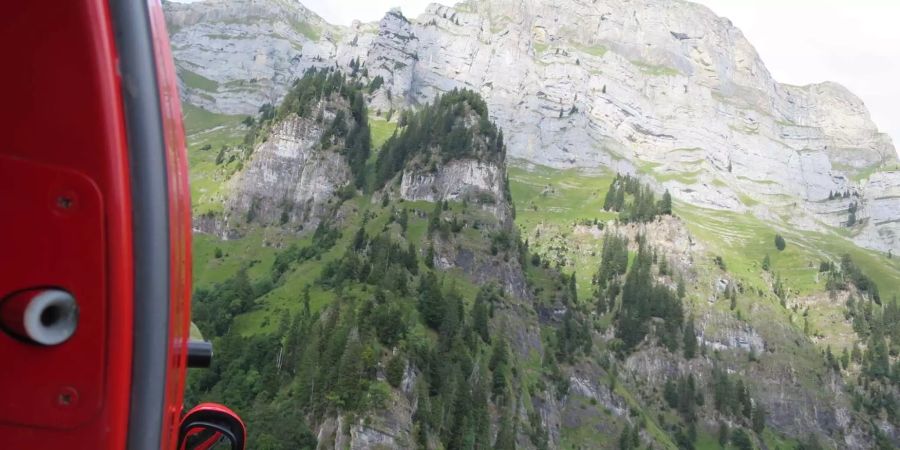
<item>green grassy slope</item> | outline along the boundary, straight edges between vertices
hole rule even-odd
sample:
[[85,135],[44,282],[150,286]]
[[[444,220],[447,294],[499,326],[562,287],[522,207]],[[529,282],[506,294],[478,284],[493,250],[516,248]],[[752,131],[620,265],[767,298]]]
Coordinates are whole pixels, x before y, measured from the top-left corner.
[[216,164],[216,159],[222,149],[238,145],[242,140],[246,129],[240,123],[244,116],[233,116],[213,113],[186,103],[182,105],[187,138],[193,211],[195,215],[221,210],[221,204],[224,194],[225,183],[230,175],[236,170],[236,163],[226,161],[222,164]]
[[[860,248],[839,234],[798,231],[776,224],[767,223],[751,215],[704,209],[675,201],[675,214],[682,219],[692,236],[704,247],[709,258],[694,262],[701,283],[691,287],[687,300],[691,311],[713,311],[717,314],[739,316],[752,325],[779,353],[766,357],[762,371],[796,371],[798,383],[815,396],[824,395],[818,385],[828,373],[822,363],[821,353],[828,344],[837,351],[852,344],[856,337],[843,315],[844,305],[839,302],[828,302],[824,277],[818,273],[820,260],[839,262],[842,254],[849,254],[860,268],[878,284],[883,300],[900,294],[900,260],[887,258],[884,254]],[[563,271],[577,273],[579,299],[587,298],[591,290],[591,278],[600,262],[601,234],[574,233],[575,225],[596,219],[603,222],[616,219],[616,215],[602,210],[603,199],[614,174],[606,172],[587,172],[572,170],[555,170],[518,161],[509,171],[510,185],[517,212],[517,224],[534,251],[551,260],[564,263]],[[713,293],[711,286],[720,277],[735,279],[749,289],[738,296],[737,309],[731,311],[726,300],[710,304],[707,300]],[[567,449],[592,442],[603,442],[610,437],[598,435],[594,426],[563,430],[562,441]],[[803,345],[795,344],[796,336],[802,336],[804,327],[803,308],[790,308],[792,303],[804,298],[822,298],[827,300],[810,309],[808,316],[811,341]],[[786,309],[771,291],[775,272],[780,276],[788,292]],[[761,436],[768,447],[793,446],[792,442],[767,429]],[[697,448],[719,448],[712,430],[700,430]],[[724,353],[721,358],[738,366],[747,365],[746,356]],[[783,235],[788,244],[784,251],[778,251],[774,244],[775,233]],[[655,418],[653,407],[636,402],[634,407]],[[728,271],[722,271],[712,260],[715,255],[722,256]],[[771,260],[770,273],[762,270],[762,262],[767,253]],[[784,326],[795,331],[786,335]]]
[[[763,334],[779,335],[782,324],[804,329],[800,312],[782,307],[771,293],[771,279],[760,266],[767,253],[772,261],[772,273],[778,273],[790,292],[790,300],[824,293],[826,283],[817,270],[821,260],[839,261],[842,254],[850,254],[859,267],[879,285],[883,299],[900,294],[900,261],[860,248],[841,235],[798,231],[765,222],[750,215],[703,209],[675,201],[675,212],[710,256],[719,255],[727,265],[727,274],[751,289],[754,294],[741,294],[736,311],[730,312],[726,301],[709,306],[705,299],[710,293],[707,285],[695,286],[687,299],[693,310],[707,309],[723,314],[757,314],[749,321]],[[603,233],[592,233],[595,224],[615,220],[618,214],[602,211],[603,198],[615,174],[605,171],[558,170],[515,161],[508,169],[511,194],[517,211],[516,225],[532,251],[558,264],[564,273],[576,273],[578,297],[584,301],[592,295],[591,279],[599,265]],[[429,219],[410,214],[407,235],[402,238],[397,224],[389,224],[390,210],[368,196],[357,196],[344,205],[343,233],[336,245],[315,259],[294,263],[284,275],[282,283],[256,300],[253,310],[236,318],[233,326],[242,335],[249,336],[274,332],[283,317],[300,309],[299,293],[310,285],[310,307],[315,312],[334,301],[338,294],[315,285],[325,264],[340,258],[353,238],[352,234],[368,216],[365,226],[369,235],[387,230],[399,239],[419,246],[425,239]],[[185,104],[194,212],[198,214],[221,210],[227,182],[236,169],[234,163],[215,164],[220,148],[240,144],[245,129],[240,123],[243,117],[214,114]],[[252,282],[268,280],[276,254],[292,242],[302,246],[311,244],[311,236],[297,238],[272,229],[254,228],[241,239],[224,241],[210,235],[194,235],[194,287],[204,289],[230,278],[245,267]],[[643,404],[634,385],[619,384],[614,391],[635,411],[647,418],[646,432],[664,448],[674,448],[673,441],[656,419],[662,416],[654,405]],[[809,318],[813,332],[825,335],[818,345],[830,344],[836,348],[852,344],[833,337],[846,333],[848,326],[841,318],[841,304],[835,304],[812,311]],[[791,351],[791,369],[801,368],[801,383],[813,390],[823,371],[814,346],[796,346],[778,356],[786,359]],[[563,449],[598,445],[615,448],[617,436],[597,435],[596,427],[586,426],[562,430]],[[380,147],[394,131],[397,123],[370,117],[373,147]],[[473,299],[478,288],[459,273],[449,272],[444,276],[456,285],[465,300]],[[559,280],[529,265],[527,269],[532,286],[552,290]],[[710,259],[695,262],[704,282],[723,275]],[[696,448],[719,448],[711,430],[700,430]],[[768,429],[761,437],[769,447],[792,444]],[[429,212],[433,206],[426,202],[408,202],[390,205]],[[477,246],[483,237],[465,229],[458,239]],[[780,252],[774,246],[775,233],[785,236],[787,248]],[[461,210],[461,204],[450,203],[451,212]],[[787,349],[787,341],[774,343]],[[601,414],[595,420],[609,420]],[[368,295],[361,291],[349,294]]]

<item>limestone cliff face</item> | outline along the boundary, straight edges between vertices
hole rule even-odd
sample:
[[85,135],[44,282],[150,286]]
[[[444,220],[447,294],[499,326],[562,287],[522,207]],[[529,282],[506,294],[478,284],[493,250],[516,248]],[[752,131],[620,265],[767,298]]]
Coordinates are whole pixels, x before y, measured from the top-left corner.
[[505,181],[502,176],[503,170],[495,164],[485,163],[469,159],[451,161],[434,172],[421,170],[405,170],[401,182],[400,193],[405,200],[423,200],[433,202],[437,200],[459,200],[471,193],[485,192],[498,198],[502,197],[502,186]]
[[[226,210],[230,215],[229,222],[234,225],[244,221],[266,224],[278,224],[301,228],[314,227],[332,212],[337,204],[337,191],[349,183],[351,179],[350,169],[345,158],[334,150],[322,148],[321,139],[325,126],[314,120],[293,115],[274,125],[266,141],[257,146],[244,170],[231,181],[231,191]],[[335,113],[325,108],[326,123],[330,123]]]
[[[379,23],[330,26],[296,2],[285,0],[236,0],[167,6],[174,52],[185,83],[183,94],[187,101],[219,112],[253,114],[261,103],[277,101],[290,81],[310,66],[347,66],[357,60],[370,80],[380,76],[384,83],[370,98],[371,109],[385,111],[420,104],[455,87],[467,87],[481,93],[506,136],[511,156],[557,167],[607,167],[621,171],[643,171],[681,200],[703,207],[748,211],[767,218],[789,210],[793,226],[826,231],[835,221],[832,213],[820,214],[820,204],[832,192],[859,191],[861,210],[856,242],[873,249],[900,251],[900,200],[883,194],[898,177],[876,173],[864,186],[853,180],[875,168],[896,165],[896,153],[889,137],[877,131],[862,101],[838,84],[826,83],[797,87],[777,83],[739,29],[701,5],[681,1],[627,0],[473,0],[451,7],[433,4],[417,19],[404,18],[398,11],[388,12]],[[189,71],[213,81],[200,85]]]
[[474,203],[493,214],[502,224],[511,225],[512,219],[509,202],[504,198],[504,187],[506,183],[505,168],[495,163],[468,159],[451,161],[433,170],[410,167],[403,171],[400,187],[400,196],[406,200],[423,200],[432,202],[445,200],[458,201],[465,199]]
[[337,30],[295,1],[289,0],[214,0],[196,4],[164,3],[172,48],[180,80],[182,98],[189,103],[214,111],[229,113],[255,114],[258,108],[265,103],[277,104],[294,80],[300,77],[308,68],[330,65],[337,46],[332,41]]

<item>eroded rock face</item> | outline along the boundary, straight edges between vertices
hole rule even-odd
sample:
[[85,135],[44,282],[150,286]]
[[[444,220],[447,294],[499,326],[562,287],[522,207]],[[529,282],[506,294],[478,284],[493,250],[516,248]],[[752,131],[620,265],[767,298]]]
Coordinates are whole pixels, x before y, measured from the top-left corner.
[[881,197],[900,184],[897,176],[874,174],[864,190],[851,177],[873,167],[896,163],[896,153],[889,137],[877,131],[862,101],[837,83],[824,83],[798,87],[775,82],[751,44],[731,22],[694,3],[657,0],[558,1],[554,0],[473,0],[451,7],[433,4],[416,20],[391,10],[378,24],[329,25],[295,2],[236,0],[181,5],[167,4],[174,54],[185,81],[188,70],[215,82],[215,89],[186,82],[182,92],[187,101],[215,111],[247,114],[283,95],[290,80],[309,67],[336,65],[346,69],[357,60],[370,80],[380,76],[384,82],[369,98],[373,110],[387,111],[430,101],[437,94],[458,87],[471,88],[485,97],[493,117],[504,131],[511,156],[557,167],[605,167],[628,172],[649,167],[659,188],[669,188],[676,198],[702,207],[746,211],[771,218],[771,208],[791,209],[792,225],[821,231],[835,225],[834,213],[820,214],[818,203],[828,198],[829,192],[862,191],[861,225],[855,242],[870,248],[900,253],[900,241],[897,237],[900,208]]
[[442,166],[434,172],[425,170],[414,171],[410,170],[404,171],[401,182],[400,193],[405,200],[423,200],[432,202],[446,200],[460,200],[468,195],[484,192],[497,198],[502,198],[504,180],[503,175],[504,171],[496,165],[468,159],[466,160],[453,160]]
[[891,250],[893,254],[897,255],[900,248],[900,172],[895,171],[891,172],[882,172],[873,174],[867,181],[861,184],[862,197],[861,210],[858,215],[867,219],[862,228],[860,234],[855,237],[855,241],[866,247],[884,250]]
[[276,104],[285,94],[293,81],[301,76],[308,68],[331,66],[336,49],[333,35],[338,30],[295,1],[211,0],[196,4],[166,2],[164,6],[173,54],[179,76],[181,97],[187,102],[212,111],[230,114],[255,114],[260,106],[266,103]]
[[466,200],[493,214],[499,221],[501,225],[508,226],[512,221],[510,205],[504,197],[504,187],[506,183],[505,168],[493,163],[483,162],[472,159],[451,160],[433,169],[409,168],[403,171],[399,193],[403,199],[413,201],[421,200],[433,202]]
[[[274,126],[266,141],[256,147],[244,170],[231,181],[231,195],[228,200],[227,211],[233,222],[245,221],[266,224],[280,224],[313,228],[332,211],[337,203],[337,191],[350,182],[351,173],[345,158],[334,150],[323,149],[320,141],[325,127],[314,120],[292,115]],[[326,113],[326,124],[333,120],[333,114]]]

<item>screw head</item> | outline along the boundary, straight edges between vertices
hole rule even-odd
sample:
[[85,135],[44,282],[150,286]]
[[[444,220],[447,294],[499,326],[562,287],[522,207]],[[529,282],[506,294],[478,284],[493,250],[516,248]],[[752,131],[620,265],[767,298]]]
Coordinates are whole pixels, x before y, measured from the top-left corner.
[[76,213],[79,208],[79,198],[77,194],[73,189],[64,188],[62,189],[58,189],[53,191],[48,199],[49,205],[53,212],[61,216],[68,216]]
[[57,199],[56,203],[57,207],[63,210],[68,210],[74,205],[74,201],[70,196],[64,195],[60,195]]
[[66,408],[73,407],[77,404],[78,400],[78,392],[72,387],[67,386],[60,389],[57,396],[56,402],[58,406]]

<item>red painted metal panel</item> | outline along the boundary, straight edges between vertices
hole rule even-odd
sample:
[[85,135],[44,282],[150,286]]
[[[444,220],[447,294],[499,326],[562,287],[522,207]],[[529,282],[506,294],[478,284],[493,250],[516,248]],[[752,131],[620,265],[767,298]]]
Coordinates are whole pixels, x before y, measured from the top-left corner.
[[31,239],[10,239],[3,247],[4,258],[0,262],[0,292],[9,293],[28,288],[51,286],[70,292],[79,304],[80,320],[72,339],[59,345],[46,347],[17,340],[5,333],[0,333],[0,361],[15,362],[4,364],[4,378],[16,381],[0,385],[0,421],[13,424],[58,429],[73,429],[95,417],[102,406],[105,355],[106,294],[103,207],[99,189],[86,176],[61,168],[0,156],[0,198],[16,220],[0,220],[0,236],[31,236]]
[[165,144],[168,181],[170,234],[170,360],[167,377],[166,406],[161,442],[165,448],[176,448],[182,407],[186,373],[187,344],[189,339],[191,284],[191,209],[188,166],[182,115],[177,86],[177,80],[162,9],[159,0],[148,0],[152,30]]
[[[133,296],[130,187],[122,105],[109,13],[105,0],[61,0],[49,2],[10,2],[0,16],[0,48],[6,61],[16,63],[0,73],[6,107],[0,110],[0,133],[5,137],[0,149],[4,171],[18,172],[9,161],[16,158],[61,175],[48,178],[45,174],[18,181],[14,191],[2,193],[3,220],[32,222],[46,202],[12,206],[11,198],[62,188],[53,181],[72,181],[76,194],[95,206],[91,216],[102,213],[94,230],[100,233],[101,245],[57,264],[70,264],[69,271],[87,279],[103,279],[101,298],[84,297],[78,301],[93,305],[105,304],[106,314],[95,316],[91,305],[81,314],[82,328],[58,350],[78,342],[82,333],[98,333],[94,352],[71,351],[64,368],[47,370],[50,352],[35,351],[17,360],[5,360],[0,369],[0,398],[6,398],[9,391],[56,380],[83,370],[98,356],[103,363],[96,379],[100,387],[96,392],[87,391],[77,399],[81,414],[55,428],[23,425],[4,416],[0,421],[1,448],[37,450],[46,448],[123,449],[128,417],[132,338],[132,300]],[[35,254],[23,258],[53,258],[56,250],[49,246],[58,236],[45,235],[39,227],[21,227],[19,234],[0,233],[3,262],[16,257],[5,249],[18,245]],[[0,278],[3,287],[29,288],[27,284],[58,285],[66,275],[22,264],[25,274],[1,271]],[[37,414],[55,414],[45,398],[35,398],[21,412],[37,422]],[[98,237],[86,230],[55,230],[73,243]],[[3,335],[2,352],[11,347]],[[11,414],[4,405],[4,414]]]

